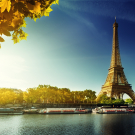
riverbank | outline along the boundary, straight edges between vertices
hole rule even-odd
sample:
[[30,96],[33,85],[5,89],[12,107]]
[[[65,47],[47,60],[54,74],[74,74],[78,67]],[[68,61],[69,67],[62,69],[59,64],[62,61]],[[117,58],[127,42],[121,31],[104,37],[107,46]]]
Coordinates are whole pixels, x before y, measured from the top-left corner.
[[[33,104],[28,104],[25,103],[21,104],[12,104],[0,105],[0,108],[17,108],[19,107],[25,109],[38,108],[36,109],[49,108],[82,108],[86,109],[90,108],[93,109],[97,107],[98,105],[98,107],[103,106],[105,105],[101,104],[93,104],[87,103],[89,104],[85,103],[71,103],[69,104],[65,103],[65,104],[63,103],[59,104],[45,103],[41,103],[37,104],[39,103]],[[134,109],[135,107],[135,105],[129,105],[132,106]],[[116,106],[118,105],[114,105],[114,107]]]
[[42,103],[40,104],[14,104],[0,105],[0,108],[6,108],[17,107],[21,107],[25,109],[31,109],[32,107],[35,108],[39,109],[42,108],[86,108],[84,109],[91,108],[95,108],[96,106],[96,104],[78,104],[80,103],[72,104],[54,104],[48,103],[44,104]]

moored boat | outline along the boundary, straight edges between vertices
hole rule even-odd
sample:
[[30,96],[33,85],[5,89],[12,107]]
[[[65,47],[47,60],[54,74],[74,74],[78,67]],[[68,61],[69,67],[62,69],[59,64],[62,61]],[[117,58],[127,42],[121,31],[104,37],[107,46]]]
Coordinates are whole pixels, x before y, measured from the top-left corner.
[[88,113],[88,109],[80,108],[76,108],[75,112],[77,113],[81,113],[79,114],[84,113]]
[[17,114],[20,115],[18,114],[23,114],[23,112],[13,108],[0,108],[0,115],[8,115],[12,114],[11,115]]
[[92,109],[91,108],[87,108],[86,110],[85,108],[86,113],[91,113],[92,111]]
[[92,109],[92,113],[98,113],[101,108],[102,107],[97,107],[94,109]]
[[38,109],[29,109],[27,110],[23,110],[24,113],[29,114],[37,114],[38,113]]
[[45,109],[41,109],[39,110],[39,114],[83,114],[88,112],[84,109],[82,108],[47,108]]
[[115,108],[109,107],[100,107],[100,108],[97,113],[102,114],[113,114],[126,113],[134,113],[135,111],[135,110],[134,110],[131,108],[129,108],[125,106],[121,106],[119,107],[113,107]]

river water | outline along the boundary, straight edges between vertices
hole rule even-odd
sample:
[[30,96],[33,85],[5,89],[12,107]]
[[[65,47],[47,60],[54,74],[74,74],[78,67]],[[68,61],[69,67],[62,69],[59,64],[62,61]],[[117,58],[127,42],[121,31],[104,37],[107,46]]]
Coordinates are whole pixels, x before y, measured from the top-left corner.
[[34,114],[14,115],[0,115],[0,135],[135,135],[135,114],[95,114],[89,113],[91,114],[54,114],[48,115],[38,114]]

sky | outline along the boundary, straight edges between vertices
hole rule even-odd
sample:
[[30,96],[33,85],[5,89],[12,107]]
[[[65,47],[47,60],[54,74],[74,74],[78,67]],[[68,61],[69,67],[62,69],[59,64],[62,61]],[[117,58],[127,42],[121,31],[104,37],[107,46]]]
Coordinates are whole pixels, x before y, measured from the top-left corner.
[[[20,89],[24,91],[28,88],[36,87],[40,84],[45,85],[57,86],[59,88],[68,88],[72,91],[81,91],[89,89],[96,91],[96,96],[100,91],[102,86],[105,82],[110,64],[112,49],[113,24],[115,21],[115,15],[117,24],[118,22],[118,27],[119,45],[122,65],[124,68],[124,72],[128,81],[132,86],[132,88],[135,92],[135,61],[134,63],[135,54],[135,4],[134,0],[114,0],[110,1],[106,0],[59,0],[59,5],[52,5],[51,7],[53,10],[48,17],[43,17],[39,19],[35,22],[29,18],[25,18],[26,23],[27,27],[22,29],[28,34],[27,40],[23,40],[16,44],[14,44],[11,37],[2,36],[6,40],[1,44],[0,55],[0,87],[13,88]],[[124,95],[124,99],[128,97],[127,95]]]

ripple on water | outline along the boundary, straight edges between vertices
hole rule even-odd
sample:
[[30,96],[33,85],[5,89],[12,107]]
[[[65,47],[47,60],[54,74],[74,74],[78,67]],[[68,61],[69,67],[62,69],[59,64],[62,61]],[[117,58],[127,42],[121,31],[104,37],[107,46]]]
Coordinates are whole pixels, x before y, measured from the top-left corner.
[[30,115],[26,114],[27,115],[1,115],[0,118],[0,135],[51,135],[118,135],[130,135],[135,134],[135,114],[79,114],[69,114],[63,115],[65,114],[47,115],[34,114]]

